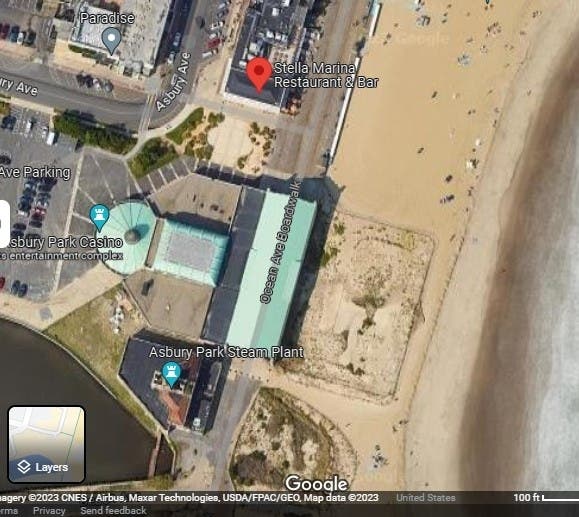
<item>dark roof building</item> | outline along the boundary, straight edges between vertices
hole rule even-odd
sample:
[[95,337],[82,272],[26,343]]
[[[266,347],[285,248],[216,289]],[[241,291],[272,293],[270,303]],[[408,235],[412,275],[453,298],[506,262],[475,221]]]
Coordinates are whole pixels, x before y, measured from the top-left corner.
[[[148,409],[162,426],[166,428],[176,427],[190,429],[196,419],[201,418],[203,425],[196,425],[196,432],[204,432],[209,429],[218,407],[222,390],[227,374],[227,366],[217,360],[197,357],[194,353],[194,345],[175,341],[169,338],[148,333],[141,333],[129,339],[121,365],[120,375],[134,393]],[[181,376],[172,389],[163,378],[161,373],[163,365],[168,361],[175,361],[182,367]],[[184,355],[182,351],[192,352],[189,358],[176,358],[158,357],[169,348],[177,355]]]
[[230,244],[229,253],[221,280],[213,294],[202,335],[203,338],[212,342],[221,344],[225,343],[235,308],[247,261],[261,214],[266,192],[248,187],[242,189],[230,234]]
[[293,63],[298,52],[299,35],[303,27],[307,12],[307,7],[302,5],[300,0],[260,0],[252,2],[247,10],[237,43],[225,87],[225,93],[272,106],[278,109],[285,107],[289,93],[288,88],[275,88],[273,76],[258,93],[247,77],[245,70],[248,62],[255,57],[264,57],[272,61],[282,60]]

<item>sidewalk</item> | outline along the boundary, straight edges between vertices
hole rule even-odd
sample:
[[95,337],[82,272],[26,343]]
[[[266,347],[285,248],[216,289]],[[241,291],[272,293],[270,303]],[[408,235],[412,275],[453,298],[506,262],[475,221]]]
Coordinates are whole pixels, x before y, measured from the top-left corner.
[[60,291],[47,302],[37,303],[27,299],[21,299],[9,294],[9,285],[0,295],[0,316],[19,322],[38,331],[44,330],[60,319],[111,289],[120,282],[121,278],[102,264],[98,264],[97,266]]

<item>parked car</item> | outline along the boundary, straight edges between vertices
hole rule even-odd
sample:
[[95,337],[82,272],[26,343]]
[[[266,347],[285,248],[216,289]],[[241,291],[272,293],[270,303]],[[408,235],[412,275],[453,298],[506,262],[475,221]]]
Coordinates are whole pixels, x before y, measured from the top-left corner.
[[217,21],[212,24],[211,25],[209,29],[212,31],[216,30],[224,26],[224,22],[222,21]]
[[18,290],[17,296],[21,298],[24,298],[26,295],[28,291],[28,285],[25,283],[21,283]]
[[172,45],[173,49],[177,50],[179,47],[181,43],[182,35],[180,32],[177,32],[174,37],[173,43]]
[[0,155],[0,165],[7,165],[11,164],[11,158],[7,155]]
[[24,45],[27,46],[31,47],[34,45],[36,38],[36,33],[33,31],[29,31],[26,36],[26,37],[24,41]]
[[0,279],[0,290],[4,289],[6,281],[6,278],[3,276],[1,276]]
[[22,223],[16,223],[13,225],[13,229],[16,230],[22,231],[26,230],[26,224]]
[[219,38],[214,38],[216,39],[212,39],[207,42],[207,49],[210,50],[214,48],[218,47],[221,42],[221,39]]
[[13,239],[17,239],[24,236],[24,234],[22,231],[12,229],[10,235],[11,240]]
[[33,228],[39,229],[42,228],[43,223],[41,220],[35,219],[31,219],[29,223],[29,226]]
[[1,128],[6,130],[13,131],[17,120],[14,116],[8,115],[4,117],[3,117],[2,121],[0,125]]
[[48,193],[52,189],[52,185],[44,183],[41,183],[38,187],[39,192],[42,193]]
[[14,43],[17,41],[19,33],[20,33],[20,27],[16,25],[11,27],[8,37],[9,41]]
[[0,27],[0,39],[5,40],[7,39],[10,29],[10,24],[1,24]]
[[44,198],[41,199],[39,198],[36,203],[36,208],[38,209],[42,209],[46,211],[49,205],[49,203],[48,199],[44,199]]
[[105,80],[103,84],[103,89],[108,93],[112,92],[114,87],[113,86],[112,82],[108,80]]
[[16,41],[18,45],[23,45],[26,36],[26,32],[22,31],[18,33],[17,40],[18,41]]
[[23,216],[28,216],[30,212],[31,208],[31,207],[30,203],[25,200],[21,200],[21,201],[18,206],[18,215]]
[[11,294],[16,295],[17,295],[20,289],[21,282],[19,280],[15,280],[12,284],[11,289]]
[[169,64],[173,64],[175,60],[176,54],[176,52],[175,51],[171,51],[168,57],[167,62]]

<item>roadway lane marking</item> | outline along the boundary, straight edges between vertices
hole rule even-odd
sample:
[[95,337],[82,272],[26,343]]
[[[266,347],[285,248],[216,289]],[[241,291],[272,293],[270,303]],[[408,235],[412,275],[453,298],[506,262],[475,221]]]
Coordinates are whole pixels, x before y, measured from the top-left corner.
[[87,198],[93,205],[98,204],[92,197],[91,195],[86,192],[79,186],[78,188],[78,192],[79,192]]
[[74,212],[73,213],[73,217],[74,217],[88,223],[89,224],[94,227],[93,224],[93,223],[90,218],[87,217],[80,214],[79,215],[76,211]]
[[100,163],[97,158],[93,155],[90,156],[93,160],[99,171],[100,172],[104,182],[105,186],[110,198],[113,205],[116,205],[116,199],[112,191],[104,173],[103,169],[100,164]]
[[[76,196],[79,188],[80,177],[85,156],[84,152],[81,152],[77,166],[69,205],[63,235],[65,238],[69,235],[74,208],[76,200]],[[58,260],[54,277],[54,281],[52,291],[52,295],[57,292],[60,282],[63,264],[63,260]],[[64,252],[64,248],[60,248],[60,252]]]

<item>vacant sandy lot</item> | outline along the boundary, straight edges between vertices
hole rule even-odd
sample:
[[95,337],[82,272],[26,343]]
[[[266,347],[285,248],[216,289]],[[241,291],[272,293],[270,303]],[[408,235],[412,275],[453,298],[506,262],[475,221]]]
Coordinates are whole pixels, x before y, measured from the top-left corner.
[[429,237],[337,211],[322,258],[322,264],[302,327],[298,344],[304,348],[306,360],[281,363],[285,368],[298,374],[301,381],[323,385],[339,392],[383,403],[392,397],[395,392],[415,317],[420,312],[419,302],[434,246]]

